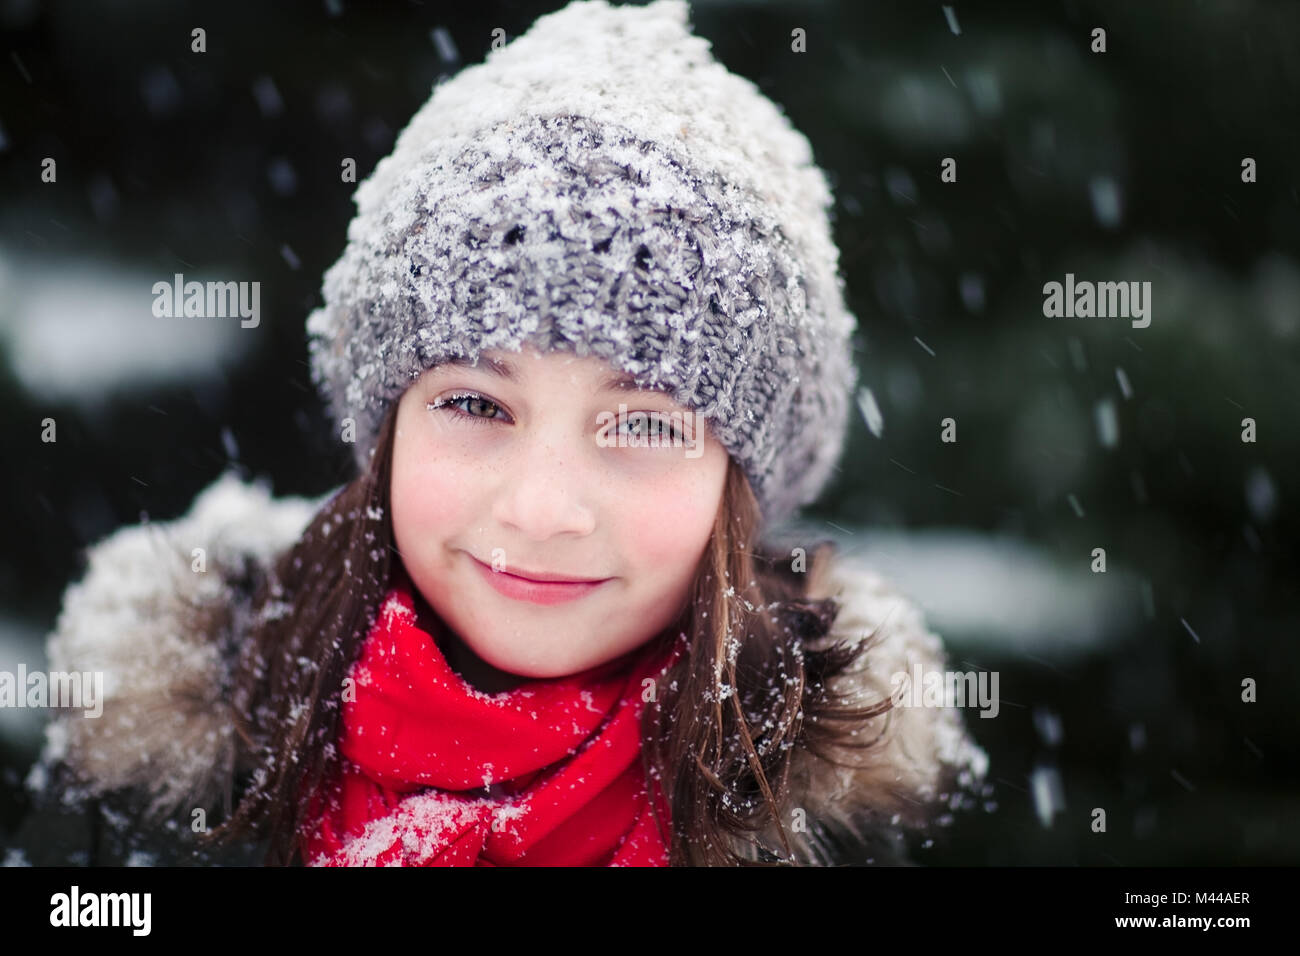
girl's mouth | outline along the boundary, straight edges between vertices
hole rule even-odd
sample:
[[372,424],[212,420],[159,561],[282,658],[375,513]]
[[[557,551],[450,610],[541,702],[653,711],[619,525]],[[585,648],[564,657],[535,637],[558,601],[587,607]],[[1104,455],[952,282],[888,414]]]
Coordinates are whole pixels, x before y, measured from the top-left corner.
[[504,571],[497,571],[470,555],[471,560],[488,584],[505,597],[542,605],[555,605],[587,596],[611,579],[588,581],[561,580],[557,581],[540,581]]

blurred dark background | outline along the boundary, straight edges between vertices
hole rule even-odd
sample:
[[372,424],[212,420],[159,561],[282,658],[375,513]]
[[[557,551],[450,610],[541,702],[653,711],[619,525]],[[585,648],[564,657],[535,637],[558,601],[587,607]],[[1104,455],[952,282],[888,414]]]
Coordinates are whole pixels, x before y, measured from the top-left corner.
[[[956,667],[999,671],[1002,709],[996,719],[966,718],[990,760],[991,795],[912,847],[922,864],[1294,864],[1300,860],[1296,691],[1300,689],[1297,496],[1300,492],[1300,4],[1288,2],[933,2],[693,2],[693,26],[728,68],[753,80],[808,137],[836,192],[835,227],[851,306],[859,320],[860,408],[836,482],[804,520],[875,565],[921,604]],[[355,184],[340,181],[341,160],[352,157],[363,180],[440,78],[485,58],[496,27],[513,39],[557,3],[186,3],[0,1],[0,420],[7,456],[0,483],[7,506],[0,563],[0,668],[39,668],[64,587],[83,572],[82,549],[125,524],[176,517],[226,468],[269,479],[276,495],[320,495],[352,476],[309,380],[303,328],[325,270],[342,252]],[[261,282],[261,322],[155,320],[150,287],[177,274]],[[1152,322],[1043,316],[1044,282],[1151,281]],[[29,809],[21,784],[40,747],[41,714],[0,710],[0,845]],[[957,182],[940,182],[943,158],[957,159]],[[56,419],[58,442],[40,441],[42,419]],[[1107,833],[1091,832],[1094,807],[1107,809]],[[207,52],[191,53],[192,28],[205,28]],[[1242,702],[1243,679],[1258,681],[1258,702]],[[44,158],[57,160],[57,182],[41,182]],[[1106,549],[1107,573],[1093,573],[1093,548]],[[806,29],[806,53],[791,52],[793,29]],[[957,441],[941,441],[942,419],[955,419]],[[1256,421],[1257,441],[1242,442],[1243,418]],[[1092,52],[1094,28],[1106,30],[1106,52]],[[1244,158],[1255,159],[1256,182],[1241,181]]]

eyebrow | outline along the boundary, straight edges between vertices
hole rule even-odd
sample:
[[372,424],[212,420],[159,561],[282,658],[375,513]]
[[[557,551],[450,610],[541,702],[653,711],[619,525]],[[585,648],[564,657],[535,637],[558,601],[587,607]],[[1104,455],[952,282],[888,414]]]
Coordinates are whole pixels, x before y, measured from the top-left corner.
[[[469,368],[480,368],[484,371],[511,382],[518,382],[519,377],[517,367],[509,361],[496,359],[481,355],[479,359],[479,366],[462,356],[447,359],[443,364]],[[606,377],[599,383],[598,391],[649,391],[667,394],[667,389],[661,386],[640,386],[632,375],[624,372]]]

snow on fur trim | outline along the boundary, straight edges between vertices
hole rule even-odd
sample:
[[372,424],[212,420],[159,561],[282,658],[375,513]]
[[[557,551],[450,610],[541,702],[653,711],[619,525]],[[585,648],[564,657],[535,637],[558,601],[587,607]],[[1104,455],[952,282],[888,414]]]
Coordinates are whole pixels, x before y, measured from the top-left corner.
[[[925,825],[936,803],[960,793],[975,792],[986,778],[989,757],[968,734],[960,709],[950,705],[941,707],[894,707],[890,712],[867,722],[859,733],[867,740],[881,733],[883,746],[864,761],[857,755],[846,755],[853,768],[820,762],[808,766],[817,779],[807,779],[803,787],[824,797],[819,815],[853,828],[861,824],[855,817],[865,800],[874,814],[889,816],[910,827]],[[834,690],[851,695],[856,705],[880,703],[898,689],[892,685],[893,675],[946,671],[946,654],[942,640],[927,628],[922,611],[883,576],[858,559],[838,554],[829,566],[826,577],[813,588],[814,595],[834,597],[841,607],[832,634],[808,645],[815,650],[837,641],[868,641],[868,649],[853,668],[834,679]]]
[[104,673],[103,713],[97,719],[61,712],[48,724],[41,768],[62,763],[82,797],[122,788],[136,788],[148,793],[147,815],[165,815],[181,807],[213,809],[227,794],[235,752],[228,688],[229,662],[247,622],[248,598],[241,589],[256,564],[265,566],[297,539],[321,503],[298,498],[272,499],[266,486],[246,484],[228,472],[196,497],[188,514],[178,520],[124,527],[87,550],[87,570],[81,581],[68,586],[54,632],[46,640],[52,670]]

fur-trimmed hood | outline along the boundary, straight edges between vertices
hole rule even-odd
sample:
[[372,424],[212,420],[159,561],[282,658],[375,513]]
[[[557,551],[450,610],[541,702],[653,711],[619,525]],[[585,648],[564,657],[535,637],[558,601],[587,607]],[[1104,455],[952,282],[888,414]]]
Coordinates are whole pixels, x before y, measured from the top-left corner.
[[[51,671],[103,672],[103,713],[98,719],[61,711],[48,725],[41,765],[80,797],[136,791],[147,814],[163,815],[230,806],[236,748],[229,689],[231,668],[242,636],[253,622],[253,585],[259,574],[295,541],[327,498],[272,498],[265,486],[226,474],[202,492],[182,518],[123,528],[88,549],[86,575],[67,589],[57,623],[47,642]],[[922,827],[982,781],[988,758],[968,735],[962,715],[953,707],[898,707],[863,730],[868,739],[884,729],[887,743],[853,768],[837,766],[801,748],[795,758],[786,821],[800,863],[833,863],[832,848],[839,839],[898,852],[900,827]],[[839,554],[812,588],[814,596],[835,596],[842,609],[826,642],[872,640],[857,669],[840,677],[864,704],[889,696],[891,674],[945,670],[943,642],[927,630],[919,610],[870,568]],[[780,847],[774,833],[758,834],[765,846]]]

